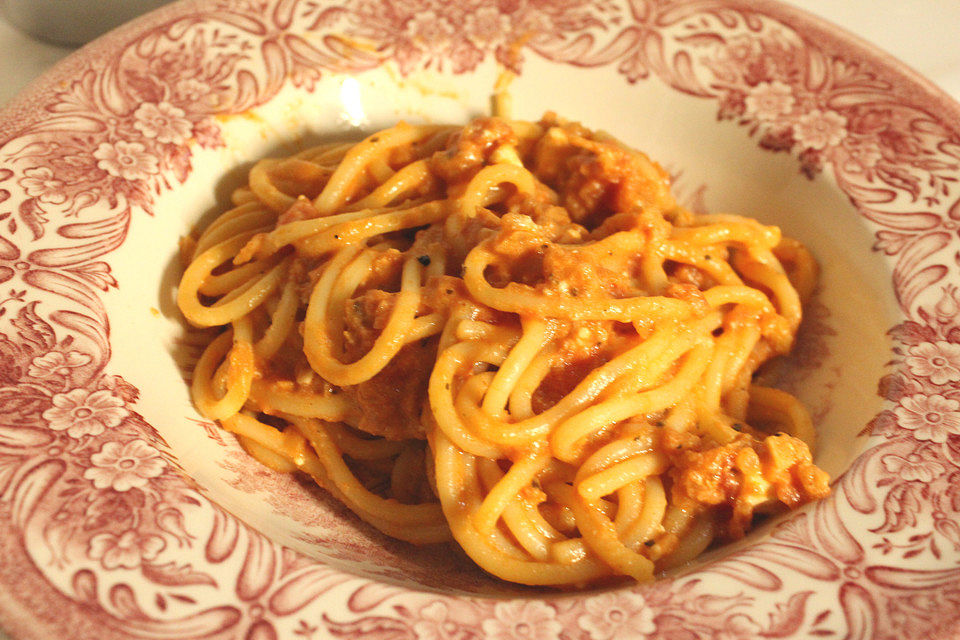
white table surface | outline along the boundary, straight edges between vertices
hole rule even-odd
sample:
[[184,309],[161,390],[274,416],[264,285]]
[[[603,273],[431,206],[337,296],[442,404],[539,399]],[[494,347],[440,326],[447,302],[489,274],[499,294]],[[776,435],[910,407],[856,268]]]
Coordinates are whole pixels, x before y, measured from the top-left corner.
[[[937,84],[960,101],[960,0],[799,0],[794,3],[843,27],[894,55]],[[0,106],[5,104],[45,70],[70,53],[74,49],[45,43],[19,32],[0,18]],[[0,640],[7,638],[0,629]]]
[[[798,0],[794,3],[839,25],[888,51],[932,80],[960,100],[960,0]],[[39,74],[73,50],[69,48],[46,44],[18,31],[0,18],[0,105],[5,104]]]

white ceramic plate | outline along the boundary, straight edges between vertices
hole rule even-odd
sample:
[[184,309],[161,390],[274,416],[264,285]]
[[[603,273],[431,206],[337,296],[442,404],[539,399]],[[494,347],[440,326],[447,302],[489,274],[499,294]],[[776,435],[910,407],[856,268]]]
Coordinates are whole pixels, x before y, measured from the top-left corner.
[[[348,3],[225,0],[174,4],[114,32],[65,60],[0,114],[0,546],[0,621],[16,638],[592,638],[957,638],[960,615],[960,198],[960,106],[890,58],[801,12],[772,2],[747,0],[447,3],[436,0],[365,0]],[[811,246],[823,266],[821,289],[787,383],[812,407],[822,436],[817,461],[837,478],[831,498],[765,525],[738,544],[713,551],[694,565],[648,585],[567,594],[511,587],[484,576],[453,550],[419,549],[384,539],[305,481],[263,470],[192,408],[179,369],[190,356],[171,298],[178,275],[177,239],[221,206],[252,160],[328,137],[353,137],[400,119],[458,122],[487,111],[492,85],[505,65],[519,74],[511,88],[517,117],[536,119],[548,108],[612,133],[658,159],[677,176],[677,189],[687,202],[712,211],[731,210],[774,223]]]

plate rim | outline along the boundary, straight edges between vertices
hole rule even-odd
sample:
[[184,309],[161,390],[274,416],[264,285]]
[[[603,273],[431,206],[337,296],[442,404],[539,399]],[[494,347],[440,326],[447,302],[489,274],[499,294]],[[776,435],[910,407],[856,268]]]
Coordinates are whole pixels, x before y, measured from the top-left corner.
[[[715,0],[706,2],[680,2],[668,6],[653,2],[644,3],[639,2],[633,7],[652,7],[656,9],[695,9],[706,12],[712,10],[729,11],[748,23],[750,17],[764,16],[759,20],[768,19],[782,23],[803,39],[802,34],[809,31],[808,38],[824,38],[817,42],[829,52],[832,48],[851,53],[855,61],[864,60],[867,67],[875,67],[870,72],[892,83],[898,92],[917,98],[934,98],[934,104],[927,107],[928,113],[941,127],[952,130],[953,140],[946,140],[954,145],[957,137],[957,127],[951,123],[960,122],[960,105],[941,90],[919,74],[880,49],[837,27],[826,21],[800,9],[769,0]],[[36,135],[30,129],[41,123],[39,106],[48,107],[54,104],[51,100],[62,88],[60,84],[74,77],[75,72],[87,68],[92,57],[100,53],[112,51],[117,52],[163,24],[179,19],[201,19],[202,10],[219,5],[224,11],[237,10],[238,14],[244,13],[241,9],[246,3],[237,0],[233,2],[215,3],[194,3],[186,2],[169,5],[120,28],[72,54],[51,69],[0,112],[0,150],[28,135]],[[848,624],[868,624],[863,621],[857,622],[856,615],[872,611],[876,614],[878,605],[882,600],[875,600],[876,595],[863,587],[861,578],[865,575],[857,565],[858,560],[857,541],[842,535],[837,523],[842,521],[842,515],[825,507],[818,506],[801,512],[778,527],[779,544],[794,550],[807,544],[811,546],[809,559],[814,562],[814,555],[830,561],[836,561],[834,569],[841,566],[841,572],[853,569],[861,573],[857,578],[829,580],[838,582],[838,601],[842,606],[842,614]],[[893,565],[882,571],[873,571],[872,585],[895,591],[923,591],[919,584],[924,580],[932,580],[947,585],[956,580],[953,573],[960,573],[955,570],[949,573],[944,570],[934,575],[930,572],[912,571],[900,566]],[[940,316],[950,315],[940,306],[960,305],[960,300],[953,291],[933,304],[929,304],[929,295],[914,298],[913,302],[905,306],[904,311],[907,323],[911,322],[929,327],[942,327],[952,328],[952,320],[940,322]],[[886,453],[879,453],[877,459],[854,464],[854,467],[865,468],[868,461],[876,467],[883,455],[900,455],[905,461],[910,443],[903,429],[897,430],[897,420],[904,421],[902,416],[907,415],[906,408],[900,415],[889,409],[886,423],[878,422],[875,426],[874,447],[890,446],[888,441],[895,439],[897,448],[892,448]],[[360,629],[348,626],[362,620],[366,613],[375,609],[380,612],[380,617],[387,617],[382,605],[398,595],[385,586],[373,584],[367,588],[356,587],[357,578],[349,576],[336,586],[342,591],[355,588],[353,595],[363,592],[363,597],[371,598],[370,602],[378,600],[377,605],[361,607],[354,610],[356,620],[350,622],[330,621],[334,628],[346,633],[351,629]],[[632,615],[642,617],[649,607],[667,607],[670,594],[661,593],[669,590],[663,586],[621,591],[613,595],[626,600],[618,604]],[[548,620],[556,620],[559,610],[552,604],[553,600],[546,600],[543,606],[556,609],[552,613],[531,604],[519,604],[508,601],[494,603],[488,608],[494,619],[504,621],[509,615]],[[124,393],[132,394],[132,390],[124,389],[119,381],[113,381],[116,387],[104,387],[88,392],[84,401],[103,391],[96,399],[103,402],[102,406],[105,424],[112,423],[115,419],[125,419],[130,418],[132,402],[116,405],[107,400],[107,396],[122,398]],[[242,618],[249,632],[258,628],[265,634],[269,623],[247,611],[244,615],[237,618],[237,625]],[[739,574],[731,579],[751,587],[759,594],[764,588],[756,586],[767,578],[761,574]],[[804,591],[800,590],[780,602],[786,607],[802,609],[807,598],[798,596]],[[578,611],[581,616],[592,616],[586,603],[602,601],[609,593],[574,599],[584,603]],[[744,629],[750,625],[736,616],[745,616],[742,609],[736,609],[736,613],[731,613],[722,619],[724,624],[735,625],[741,623]],[[44,473],[53,473],[55,464],[38,469],[31,469],[32,479],[39,483],[45,479]],[[8,544],[19,535],[11,531],[12,521],[3,523],[0,539],[6,538]],[[83,582],[88,574],[84,574],[73,586],[75,593],[86,593],[89,597],[90,584]],[[677,588],[688,587],[691,603],[696,587],[688,586],[698,578],[687,576]],[[450,607],[456,602],[457,606],[480,607],[484,606],[466,599],[462,602],[453,599],[444,601]],[[922,386],[914,395],[939,396],[953,401],[953,397],[938,394]],[[602,635],[600,627],[585,628],[582,624],[595,624],[577,622],[580,631]],[[276,10],[282,9],[285,4],[282,0],[271,0],[265,5]],[[8,181],[25,177],[21,172],[0,179],[0,187]],[[413,624],[394,609],[394,621],[406,622],[412,630]],[[23,511],[29,504],[29,495],[14,502]],[[818,527],[833,533],[829,539],[818,537],[816,531]],[[2,594],[0,600],[5,603],[3,607],[10,614],[9,594]],[[326,571],[318,573],[313,579],[333,580]],[[822,564],[820,577],[832,575],[826,564]],[[949,342],[944,335],[937,334],[942,340],[927,339],[925,343]],[[136,621],[132,618],[124,621],[130,630],[136,629]],[[98,161],[110,166],[109,158],[106,151]],[[907,343],[901,335],[900,342],[907,350],[918,345]],[[29,227],[28,217],[20,215],[21,227]],[[92,282],[100,277],[102,283],[107,276],[102,274],[91,274]],[[681,75],[674,79],[680,84],[692,81]],[[897,399],[899,407],[904,407],[905,398],[909,400],[909,394]],[[148,444],[160,448],[164,447],[161,440],[151,442],[147,439]],[[948,462],[947,458],[930,460],[942,466]],[[913,444],[920,442],[936,442],[936,440],[915,438]],[[749,618],[754,625],[759,625],[760,615]],[[896,368],[909,373],[909,367],[902,363]],[[24,633],[24,637],[32,637],[24,626],[17,633]],[[36,113],[36,118],[22,118],[23,113]],[[224,522],[215,525],[227,530],[232,526]],[[910,328],[904,323],[899,330],[902,335]],[[638,622],[641,626],[653,624],[652,619]],[[56,411],[45,420],[56,422]],[[481,622],[474,624],[474,629],[486,629]],[[856,496],[847,496],[848,501],[858,502]],[[788,625],[774,629],[780,631],[788,630]],[[682,85],[684,90],[691,90],[693,85]],[[425,611],[436,600],[422,606]],[[918,269],[930,266],[921,261]],[[68,598],[74,605],[78,602],[77,598]],[[221,624],[225,624],[230,615],[221,619]],[[951,280],[960,282],[953,272]],[[953,404],[948,403],[949,412],[954,410]],[[829,60],[833,60],[828,52],[823,54]],[[770,631],[774,627],[762,627],[762,630]],[[255,543],[269,548],[269,543]],[[581,620],[574,615],[569,621]],[[89,363],[85,363],[76,367],[81,369]],[[58,205],[54,202],[46,202],[54,207]],[[44,222],[33,221],[42,227]],[[859,482],[867,482],[865,475]],[[251,540],[255,539],[255,535],[250,532]],[[727,573],[729,579],[729,568],[723,568]],[[948,222],[955,219],[948,215]],[[935,521],[932,514],[928,521]],[[122,411],[128,412],[119,418]],[[115,177],[128,180],[121,175]],[[67,427],[62,430],[69,434]],[[484,55],[492,53],[485,50]],[[99,434],[80,434],[95,436]],[[893,406],[893,399],[888,403]],[[215,135],[209,131],[205,134]],[[104,555],[99,558],[103,562]],[[852,575],[856,571],[848,571]],[[799,633],[799,625],[795,631]],[[916,382],[916,376],[911,379]],[[918,575],[922,573],[931,575]]]

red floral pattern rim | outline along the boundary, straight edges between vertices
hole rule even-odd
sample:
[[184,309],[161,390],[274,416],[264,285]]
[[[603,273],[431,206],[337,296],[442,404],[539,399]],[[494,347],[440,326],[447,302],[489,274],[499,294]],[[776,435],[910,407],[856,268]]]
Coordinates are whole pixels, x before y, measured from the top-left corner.
[[[181,638],[617,638],[628,632],[635,638],[957,638],[960,621],[960,295],[960,210],[958,105],[897,65],[809,17],[774,2],[738,0],[641,0],[446,2],[438,0],[363,0],[341,4],[291,0],[225,0],[175,4],[130,25],[68,59],[5,113],[0,125],[0,482],[0,614],[16,637]],[[311,92],[321,77],[393,64],[404,74],[426,67],[466,74],[491,57],[523,76],[525,58],[581,67],[611,67],[629,84],[657,79],[676,91],[716,103],[717,118],[736,122],[765,150],[790,153],[809,177],[828,173],[872,227],[875,246],[893,265],[892,288],[905,320],[890,329],[893,363],[877,389],[888,406],[868,425],[869,445],[837,484],[834,496],[780,523],[769,538],[689,573],[645,586],[576,596],[500,599],[419,592],[351,575],[286,550],[220,509],[183,480],[160,434],[136,412],[139,391],[111,370],[110,322],[100,296],[117,286],[110,260],[138,216],[151,214],[158,197],[182,184],[193,171],[194,150],[224,145],[215,116],[242,112],[267,102],[288,84]]]

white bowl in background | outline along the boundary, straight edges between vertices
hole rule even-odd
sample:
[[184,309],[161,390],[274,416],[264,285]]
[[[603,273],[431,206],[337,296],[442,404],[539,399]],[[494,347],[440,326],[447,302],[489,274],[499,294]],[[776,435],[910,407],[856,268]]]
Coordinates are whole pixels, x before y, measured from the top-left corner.
[[159,7],[171,0],[3,0],[0,4],[3,15],[9,22],[28,34],[54,44],[72,46],[83,44],[136,17]]

